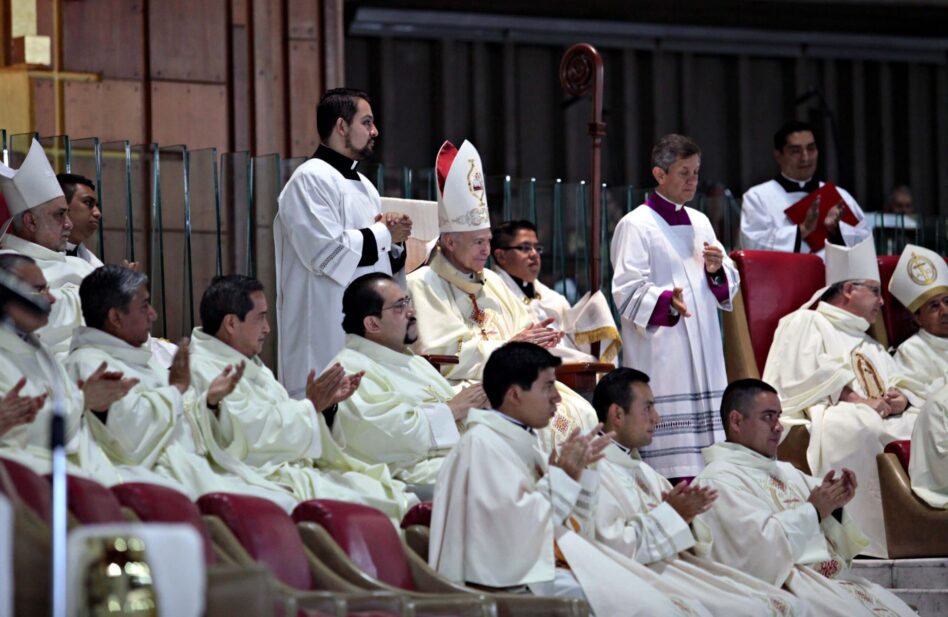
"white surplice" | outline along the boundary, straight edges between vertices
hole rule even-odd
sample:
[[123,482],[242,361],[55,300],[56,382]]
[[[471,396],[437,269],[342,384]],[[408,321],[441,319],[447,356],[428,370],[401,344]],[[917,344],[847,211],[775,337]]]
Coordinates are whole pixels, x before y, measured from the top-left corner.
[[[273,224],[276,271],[277,325],[279,349],[279,379],[293,398],[304,398],[307,375],[311,369],[322,371],[344,345],[344,332],[342,328],[342,297],[349,283],[363,274],[374,272],[392,274],[389,253],[400,254],[402,248],[391,243],[391,235],[383,221],[375,222],[375,217],[381,213],[379,193],[364,175],[357,174],[358,179],[349,180],[332,165],[318,158],[311,158],[295,170],[279,197],[279,209]],[[364,230],[373,235],[377,250],[372,264],[359,266],[363,256]]]
[[[250,358],[196,327],[191,334],[191,358],[192,385],[202,396],[225,366],[245,362],[245,371],[235,390],[221,401],[219,418],[210,414],[212,436],[228,455],[252,467],[268,480],[289,488],[299,500],[326,498],[357,502],[378,508],[397,521],[418,499],[404,491],[404,484],[392,479],[387,466],[379,464],[371,465],[344,453],[332,437],[323,417],[308,399],[294,400],[257,356]],[[214,459],[217,464],[227,469],[227,461]]]
[[[804,198],[808,193],[803,190],[788,192],[775,180],[771,180],[752,187],[744,193],[741,208],[741,248],[748,250],[765,250],[794,252],[796,237],[798,226],[789,219],[784,211],[790,206]],[[850,193],[837,186],[840,195],[859,221],[858,225],[852,226],[844,222],[840,222],[840,230],[846,246],[854,246],[872,234],[871,221],[864,213]],[[804,238],[801,242],[800,252],[805,253],[813,252]],[[825,250],[821,249],[814,253],[823,258]],[[826,183],[820,182],[820,188]]]
[[[878,557],[887,556],[878,471],[876,457],[890,441],[910,439],[918,411],[914,405],[919,402],[912,392],[904,388],[906,382],[892,358],[881,345],[866,333],[870,325],[865,319],[821,301],[815,310],[803,309],[793,312],[780,320],[766,363],[763,379],[777,389],[781,401],[785,428],[800,424],[807,426],[811,435],[806,457],[812,473],[820,478],[832,469],[850,468],[857,474],[859,489],[848,511],[871,542],[863,554]],[[879,397],[889,388],[900,388],[907,396],[911,404],[902,415],[883,418],[868,405],[839,401],[842,390],[845,385],[862,397]]]
[[[110,371],[121,371],[125,376],[140,380],[126,396],[111,405],[105,423],[91,415],[86,417],[92,435],[118,469],[123,481],[157,482],[168,485],[196,499],[207,492],[227,492],[252,495],[269,499],[290,512],[298,502],[287,490],[265,480],[251,469],[234,460],[228,460],[228,468],[240,467],[240,477],[212,467],[207,457],[208,445],[205,435],[209,430],[208,419],[202,416],[210,413],[203,398],[198,399],[191,388],[183,394],[168,382],[168,371],[155,360],[147,343],[141,347],[135,347],[101,330],[82,326],[74,332],[70,353],[64,362],[71,379],[87,376],[105,361]],[[225,455],[217,448],[215,457],[220,458]]]
[[922,329],[904,341],[895,352],[894,357],[899,372],[904,378],[904,387],[913,393],[918,399],[926,399],[926,392],[932,384],[939,380],[948,378],[948,338],[935,336]]
[[14,251],[33,258],[43,273],[55,302],[52,306],[47,325],[39,329],[35,334],[57,355],[63,356],[68,352],[70,339],[75,328],[84,325],[79,294],[79,286],[84,278],[94,270],[93,266],[84,260],[47,249],[8,233],[0,239],[0,249]]
[[[440,252],[436,252],[430,265],[414,271],[408,277],[408,288],[416,308],[418,339],[413,348],[418,354],[457,355],[460,363],[441,367],[445,377],[456,387],[480,382],[485,364],[491,353],[535,321],[522,302],[517,299],[496,273],[486,269],[475,275],[463,274],[449,263]],[[578,427],[585,433],[591,430],[599,423],[595,411],[585,399],[558,381],[556,386],[562,400],[550,425],[539,432],[541,445],[547,453]],[[483,315],[481,322],[474,321],[474,300]]]
[[699,603],[686,601],[661,582],[650,570],[582,536],[592,530],[592,518],[598,486],[597,472],[586,469],[578,483],[557,467],[548,467],[546,456],[539,450],[536,435],[493,411],[472,409],[468,416],[468,430],[445,460],[435,488],[429,549],[429,564],[451,580],[498,588],[525,586],[542,595],[554,582],[558,568],[554,540],[596,616],[640,616],[709,615]]
[[661,496],[672,489],[671,484],[641,459],[635,450],[625,451],[614,443],[604,451],[605,458],[596,465],[601,479],[598,505],[595,512],[596,536],[600,542],[648,567],[679,590],[683,595],[700,600],[714,615],[758,615],[765,617],[811,614],[804,602],[770,584],[731,568],[696,556],[686,551],[695,546],[696,541],[689,525]]
[[[611,250],[613,267],[612,294],[621,318],[623,349],[623,365],[649,374],[656,404],[663,412],[652,445],[640,451],[644,460],[666,477],[695,476],[703,466],[700,449],[724,438],[719,415],[720,398],[727,384],[718,309],[732,311],[731,301],[739,289],[740,277],[730,258],[725,255],[722,268],[727,277],[728,299],[720,303],[710,288],[702,255],[704,241],[723,249],[716,238],[708,217],[695,210],[684,206],[692,225],[670,225],[654,210],[644,203],[621,219],[613,235]],[[648,325],[662,292],[683,288],[683,299],[691,314],[672,326]]]
[[66,249],[67,253],[73,250],[77,251],[76,252],[75,256],[90,264],[95,269],[104,265],[103,263],[94,252],[89,249],[84,243],[80,243],[77,245],[67,242]]
[[455,396],[454,388],[428,361],[408,350],[398,352],[358,335],[347,334],[345,347],[334,360],[342,365],[347,373],[365,372],[358,390],[349,398],[339,404],[332,429],[333,435],[343,450],[366,462],[387,464],[396,478],[410,484],[430,484],[434,482],[447,451],[460,439],[459,427],[447,402]]
[[922,407],[913,431],[909,468],[912,491],[934,508],[948,508],[948,380],[941,378],[935,381],[928,392],[928,399]]
[[781,586],[807,602],[814,614],[823,617],[909,616],[915,614],[904,602],[880,586],[853,574],[851,568],[852,559],[868,542],[848,515],[850,507],[843,508],[842,523],[831,515],[820,521],[817,511],[807,500],[812,489],[819,485],[819,479],[805,475],[790,464],[766,457],[738,444],[724,442],[707,448],[704,453],[708,465],[696,479],[698,484],[718,490],[718,497],[710,510],[698,516],[693,523],[698,542],[709,543],[709,557],[776,586]]

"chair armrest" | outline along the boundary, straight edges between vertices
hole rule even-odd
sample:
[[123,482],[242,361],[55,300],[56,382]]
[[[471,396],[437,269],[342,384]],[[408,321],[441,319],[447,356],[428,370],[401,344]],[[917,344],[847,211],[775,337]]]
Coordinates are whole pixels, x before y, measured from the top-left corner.
[[258,566],[237,566],[220,564],[207,568],[206,606],[204,617],[227,617],[240,614],[268,617],[273,614],[273,610],[277,597],[270,574],[265,568]]
[[385,584],[364,572],[350,560],[348,556],[335,542],[327,531],[321,526],[316,523],[308,522],[299,522],[297,528],[303,542],[310,554],[327,569],[356,589],[366,590],[370,589],[396,592],[401,591]]
[[881,453],[876,457],[879,476],[884,520],[889,557],[893,559],[916,557],[942,557],[948,553],[948,534],[938,532],[948,527],[948,510],[933,508],[919,498],[912,492],[909,477],[896,456],[891,453]]
[[609,372],[615,368],[614,364],[599,362],[581,362],[575,363],[563,364],[556,368],[556,379],[577,393],[590,395],[595,388],[599,374]]
[[426,359],[432,366],[440,372],[443,365],[455,365],[459,364],[459,357],[455,355],[422,354],[422,357]]
[[427,562],[429,547],[430,528],[422,525],[409,525],[404,532],[404,538],[407,545],[410,549],[424,561]]
[[790,428],[787,435],[779,445],[777,455],[778,460],[790,463],[808,475],[810,475],[810,470],[806,454],[808,447],[810,437],[808,429],[805,426],[797,425]]
[[739,290],[732,302],[732,311],[723,311],[724,341],[724,351],[727,376],[729,382],[744,378],[760,378],[760,369],[757,364],[748,326],[747,317],[742,294]]

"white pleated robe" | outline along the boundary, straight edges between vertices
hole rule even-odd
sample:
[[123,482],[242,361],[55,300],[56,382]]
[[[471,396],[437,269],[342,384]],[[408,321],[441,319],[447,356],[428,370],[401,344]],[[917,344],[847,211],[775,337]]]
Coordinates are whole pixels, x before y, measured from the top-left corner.
[[[890,441],[910,439],[918,411],[918,400],[911,391],[905,388],[906,382],[892,358],[881,345],[867,334],[869,323],[858,316],[821,301],[815,310],[801,309],[779,320],[762,378],[777,389],[783,409],[782,422],[786,428],[800,424],[809,427],[810,437],[807,458],[812,474],[820,478],[831,469],[850,468],[857,474],[859,489],[848,510],[859,528],[871,541],[864,554],[876,557],[887,557],[887,551],[876,457]],[[891,387],[901,389],[911,404],[902,415],[883,418],[868,405],[839,401],[844,385],[866,398],[871,390],[884,392]]]
[[[598,506],[595,511],[596,537],[600,542],[648,567],[686,596],[699,600],[715,615],[803,616],[811,614],[805,602],[774,586],[737,570],[693,555],[687,550],[695,547],[696,541],[689,525],[662,497],[662,493],[672,490],[671,484],[640,459],[636,450],[628,454],[612,443],[605,451],[605,458],[596,464],[601,480]],[[707,553],[708,546],[700,546],[697,553]]]
[[948,508],[948,380],[942,377],[933,383],[928,393],[928,399],[922,407],[913,431],[909,468],[909,474],[913,492],[931,506],[937,508]]
[[[492,352],[506,343],[515,335],[535,322],[531,315],[494,272],[486,269],[476,277],[464,274],[452,266],[440,253],[436,253],[430,265],[412,272],[408,277],[408,289],[413,299],[417,317],[418,339],[412,348],[420,354],[458,355],[459,365],[443,365],[442,372],[452,385],[458,387],[481,382],[484,365]],[[595,411],[584,398],[558,381],[556,387],[562,398],[550,426],[539,431],[540,444],[547,453],[578,427],[585,433],[591,430],[599,423]],[[478,306],[485,315],[485,322],[481,325],[471,319],[475,307],[469,296],[459,285],[472,290]]]
[[547,457],[539,450],[536,436],[492,411],[474,409],[469,414],[468,430],[446,459],[436,484],[429,549],[429,565],[451,580],[501,588],[525,585],[536,592],[552,582],[557,572],[554,540],[597,617],[636,616],[711,615],[699,603],[686,600],[667,587],[648,569],[582,536],[592,531],[592,518],[599,481],[595,471],[586,470],[578,483],[557,467],[547,467]]
[[[740,277],[730,258],[725,255],[722,268],[727,278],[727,301],[720,302],[712,291],[706,275],[702,253],[704,241],[722,249],[706,216],[691,208],[684,207],[692,225],[670,225],[654,210],[644,203],[625,216],[615,228],[611,248],[613,269],[612,294],[621,319],[623,347],[623,365],[643,371],[649,375],[657,407],[662,408],[662,417],[650,446],[639,451],[644,460],[665,477],[695,476],[702,467],[701,449],[724,438],[719,415],[720,398],[727,384],[718,309],[732,311],[731,301],[739,289]],[[676,287],[683,288],[683,297],[692,317],[682,317],[673,326],[656,326],[649,323],[661,294]]]
[[387,464],[395,478],[411,484],[433,484],[448,451],[460,438],[459,427],[447,402],[456,395],[454,388],[428,361],[408,350],[398,352],[359,336],[347,333],[345,347],[333,361],[341,364],[348,373],[366,371],[358,389],[351,397],[340,403],[331,432],[344,451],[366,462]]
[[909,616],[916,614],[891,592],[851,572],[852,559],[868,542],[849,517],[850,505],[843,509],[842,524],[832,515],[820,521],[816,510],[807,500],[812,489],[820,484],[819,479],[805,475],[790,464],[768,458],[737,444],[726,442],[706,448],[705,455],[708,465],[695,480],[702,486],[709,486],[718,490],[718,498],[708,512],[699,515],[692,524],[698,541],[710,544],[709,557],[776,586],[781,586],[808,603],[814,615],[829,617]]
[[[317,413],[310,400],[293,400],[258,357],[248,358],[235,349],[195,327],[191,339],[192,386],[203,396],[211,383],[227,365],[246,363],[244,375],[235,388],[220,404],[219,418],[210,415],[213,437],[226,454],[250,466],[267,479],[290,489],[299,500],[323,498],[357,502],[380,509],[393,519],[400,520],[409,507],[418,502],[416,496],[405,492],[401,482],[392,479],[387,466],[379,464],[371,465],[344,453],[334,441],[322,415]],[[227,470],[226,461],[214,460]]]
[[919,399],[925,400],[927,390],[938,380],[948,378],[948,338],[935,336],[924,330],[919,330],[916,334],[908,338],[897,348],[894,357],[899,373],[903,376],[905,388],[910,391]]

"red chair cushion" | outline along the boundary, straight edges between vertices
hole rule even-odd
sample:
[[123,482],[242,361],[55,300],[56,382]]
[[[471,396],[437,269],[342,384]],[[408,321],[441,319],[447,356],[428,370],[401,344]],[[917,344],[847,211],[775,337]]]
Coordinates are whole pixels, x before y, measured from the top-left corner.
[[412,507],[404,516],[400,524],[401,529],[406,529],[412,525],[420,525],[430,527],[433,506],[432,502],[421,502]]
[[884,305],[882,312],[889,345],[895,348],[918,331],[912,315],[888,290],[888,286],[900,256],[881,256],[877,258],[880,274],[880,281],[883,292]]
[[891,442],[884,447],[884,452],[895,454],[904,469],[908,472],[911,449],[911,444],[910,440],[904,440],[902,441],[895,441]]
[[[67,497],[69,510],[81,524],[123,523],[127,521],[122,512],[120,503],[113,493],[106,487],[95,481],[70,475],[67,478]],[[51,482],[51,476],[47,475],[47,480]]]
[[800,307],[817,290],[825,285],[825,271],[823,261],[815,255],[767,251],[740,250],[730,254],[741,274],[741,288],[751,341],[758,370],[763,374],[766,360],[779,320]]
[[213,550],[212,543],[198,508],[186,495],[168,487],[147,483],[125,483],[111,487],[111,491],[122,505],[130,509],[144,522],[173,523],[182,523],[191,525],[201,536],[204,548],[205,562],[208,566],[218,563],[217,557]]
[[268,567],[279,580],[292,587],[303,590],[313,590],[313,582],[303,543],[292,520],[279,506],[265,499],[251,496],[222,493],[211,493],[203,496],[196,502],[202,514],[217,516],[234,534],[240,543],[256,561]]
[[[0,464],[2,464],[13,485],[17,497],[43,521],[47,524],[51,524],[51,488],[49,483],[41,476],[24,465],[9,459],[0,459]],[[0,482],[0,492],[6,492],[4,486]]]
[[376,509],[355,503],[324,499],[301,502],[291,514],[296,522],[313,522],[322,525],[342,549],[361,570],[384,583],[406,590],[415,590],[411,571],[398,533],[386,515]]

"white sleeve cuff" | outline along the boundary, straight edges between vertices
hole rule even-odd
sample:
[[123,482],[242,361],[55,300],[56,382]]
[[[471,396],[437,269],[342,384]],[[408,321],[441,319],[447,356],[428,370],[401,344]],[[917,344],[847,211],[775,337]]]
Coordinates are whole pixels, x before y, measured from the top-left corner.
[[557,524],[561,523],[567,519],[574,509],[583,486],[574,480],[559,467],[551,466],[548,473],[551,493],[550,497]]
[[303,399],[310,412],[312,431],[311,441],[307,449],[303,454],[304,458],[317,459],[321,456],[322,451],[321,444],[321,429],[317,411],[311,400]]
[[428,419],[430,429],[432,449],[449,448],[459,442],[460,436],[452,411],[446,403],[421,404],[420,409]]
[[383,221],[379,221],[370,225],[369,228],[371,230],[375,237],[379,253],[384,253],[390,251],[392,247],[392,239],[391,234],[386,225]]
[[674,554],[690,549],[696,542],[695,537],[688,523],[667,502],[663,502],[648,513],[658,524],[667,535]]

